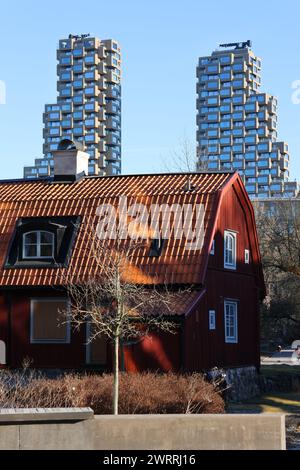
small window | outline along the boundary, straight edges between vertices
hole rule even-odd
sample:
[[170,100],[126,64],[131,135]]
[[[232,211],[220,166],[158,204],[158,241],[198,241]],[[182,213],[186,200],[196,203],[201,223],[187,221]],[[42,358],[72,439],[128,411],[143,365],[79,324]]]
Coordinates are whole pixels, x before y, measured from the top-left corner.
[[154,257],[159,257],[161,254],[163,249],[164,243],[164,239],[160,238],[156,238],[151,240],[151,244],[150,249],[149,256]]
[[70,323],[69,319],[63,320],[63,313],[68,307],[68,299],[58,299],[31,299],[31,323],[30,327],[31,333],[31,343],[70,343]]
[[250,263],[250,251],[247,249],[245,249],[245,263],[248,264]]
[[23,259],[36,259],[53,258],[54,254],[54,234],[50,232],[44,231],[31,231],[33,232],[28,232],[23,235]]
[[228,343],[237,343],[238,341],[238,337],[237,314],[237,303],[236,301],[232,301],[226,300],[224,303],[224,313],[225,335],[225,342]]
[[236,233],[234,232],[229,231],[225,231],[224,236],[224,267],[228,269],[236,269]]
[[213,240],[210,252],[210,255],[214,255],[215,253],[215,240]]
[[214,330],[216,329],[216,325],[215,310],[209,310],[209,330]]

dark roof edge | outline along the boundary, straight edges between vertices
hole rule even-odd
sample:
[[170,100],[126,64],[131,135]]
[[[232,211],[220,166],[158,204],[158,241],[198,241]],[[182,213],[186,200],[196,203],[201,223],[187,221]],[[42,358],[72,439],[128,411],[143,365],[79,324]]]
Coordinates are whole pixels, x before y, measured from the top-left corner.
[[[181,175],[190,175],[213,174],[227,174],[229,175],[237,172],[234,170],[229,170],[225,171],[219,170],[206,170],[208,171],[185,172],[176,172],[142,173],[132,174],[110,175],[102,175],[104,176],[93,175],[85,176],[81,179],[87,179],[110,178],[114,178],[135,177],[163,176],[172,175],[170,176]],[[0,184],[11,183],[26,183],[49,182],[53,182],[55,178],[51,177],[40,177],[42,178],[27,179],[23,178],[7,179],[0,180]]]

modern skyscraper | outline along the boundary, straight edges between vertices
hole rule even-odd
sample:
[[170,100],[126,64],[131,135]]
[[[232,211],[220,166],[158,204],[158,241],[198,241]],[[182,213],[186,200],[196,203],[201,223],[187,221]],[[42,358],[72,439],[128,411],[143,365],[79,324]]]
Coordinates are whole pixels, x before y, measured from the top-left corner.
[[251,42],[233,43],[220,45],[220,50],[215,51],[209,56],[199,58],[197,69],[197,147],[199,167],[212,170],[237,169],[243,178],[247,190],[251,198],[288,197],[295,197],[298,192],[298,183],[289,181],[289,155],[287,142],[277,142],[277,99],[272,95],[260,92],[261,82],[261,59],[254,55],[251,49]]
[[52,151],[57,149],[58,142],[65,138],[82,142],[86,152],[90,154],[89,169],[89,175],[119,174],[121,170],[121,63],[120,48],[116,40],[103,40],[87,35],[76,36],[70,35],[68,39],[60,39],[57,54],[58,64],[57,68],[58,78],[57,84],[58,96],[56,104],[47,104],[43,115],[44,127],[43,133],[44,139],[43,151],[44,157],[35,160],[35,166],[24,168],[24,177],[29,179],[50,176],[53,172],[53,164]]

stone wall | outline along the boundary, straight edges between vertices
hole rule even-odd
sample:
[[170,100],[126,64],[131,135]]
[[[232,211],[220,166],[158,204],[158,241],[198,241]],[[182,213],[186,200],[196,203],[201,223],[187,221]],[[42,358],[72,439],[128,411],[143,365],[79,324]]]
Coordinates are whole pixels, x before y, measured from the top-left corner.
[[266,376],[259,374],[254,366],[252,367],[235,368],[224,371],[228,388],[226,392],[226,400],[230,402],[237,402],[249,399],[259,395],[272,392],[289,391],[300,391],[300,367],[299,370],[299,376],[280,373],[280,374],[272,376]]
[[237,368],[229,369],[225,371],[226,375],[226,380],[228,388],[226,395],[228,401],[236,402],[246,400],[256,396],[260,394],[260,390],[259,375],[256,368],[254,367],[249,367]]

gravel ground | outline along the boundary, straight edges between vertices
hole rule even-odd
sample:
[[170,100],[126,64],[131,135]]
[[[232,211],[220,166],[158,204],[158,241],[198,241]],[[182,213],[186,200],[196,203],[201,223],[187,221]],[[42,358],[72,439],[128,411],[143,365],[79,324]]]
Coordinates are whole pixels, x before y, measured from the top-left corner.
[[300,450],[300,415],[287,415],[286,418],[286,434],[287,450]]

